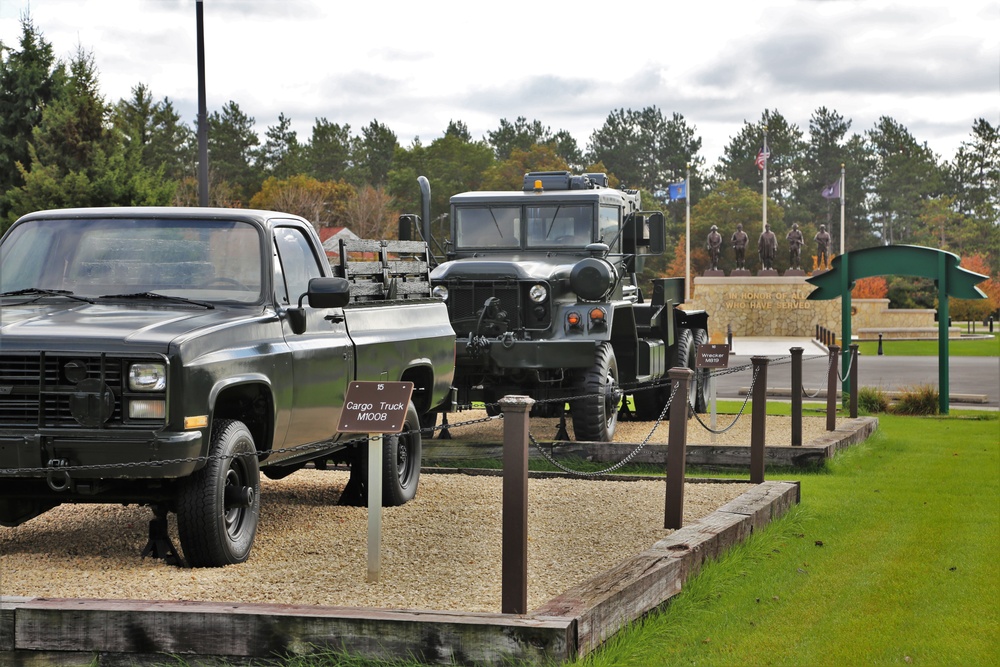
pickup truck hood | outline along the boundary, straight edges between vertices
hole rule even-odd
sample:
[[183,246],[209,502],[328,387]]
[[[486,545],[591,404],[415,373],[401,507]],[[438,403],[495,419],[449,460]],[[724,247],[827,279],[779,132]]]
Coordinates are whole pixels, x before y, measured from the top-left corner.
[[139,347],[164,351],[171,342],[195,330],[221,324],[242,317],[225,308],[209,309],[154,305],[144,302],[126,305],[119,302],[114,304],[60,303],[37,303],[13,306],[3,306],[0,310],[0,349],[64,349],[82,346],[109,349],[121,345],[127,346],[132,349]]
[[586,255],[578,257],[555,256],[549,257],[515,256],[500,258],[495,256],[463,258],[444,263],[434,269],[431,275],[432,282],[442,282],[459,279],[470,280],[489,280],[502,279],[554,281],[569,278],[572,267]]

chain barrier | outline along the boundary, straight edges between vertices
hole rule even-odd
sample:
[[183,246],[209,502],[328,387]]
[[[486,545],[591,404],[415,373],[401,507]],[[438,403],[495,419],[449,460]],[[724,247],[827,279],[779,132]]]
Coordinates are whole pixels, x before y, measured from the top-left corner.
[[[219,454],[211,454],[204,456],[190,457],[152,461],[117,463],[16,468],[0,468],[0,476],[23,475],[45,475],[60,474],[69,477],[69,473],[96,471],[122,470],[214,461],[232,457]],[[568,473],[586,476],[595,476],[614,471],[626,464],[647,444],[665,416],[677,391],[677,383],[673,383],[667,403],[647,436],[635,450],[618,463],[601,472],[586,473],[565,468],[544,451],[530,433],[531,441],[548,461]],[[260,457],[279,454],[326,450],[329,441],[263,451],[259,449],[253,454]],[[503,419],[503,412],[495,415],[459,422],[447,423],[419,429],[424,433],[458,428]],[[666,381],[651,384],[629,383],[615,386],[614,392],[621,396],[643,391],[651,391],[665,386]],[[607,396],[607,390],[569,397],[536,400],[535,404],[562,403],[571,402],[588,398],[603,398]],[[737,373],[752,368],[752,363],[720,370],[713,369],[708,375],[712,378]],[[366,435],[338,443],[344,445],[354,445],[368,442],[372,439]],[[731,428],[744,412],[750,394],[749,392],[734,422],[722,430],[714,433],[723,433]],[[789,355],[768,360],[773,365],[788,363]],[[489,403],[485,407],[499,409],[500,403]],[[701,420],[695,413],[698,422],[710,430]],[[756,378],[756,372],[751,383],[751,391]],[[697,383],[697,374],[693,380]]]
[[[54,473],[63,474],[101,470],[113,470],[152,467],[157,468],[177,464],[205,462],[233,458],[233,455],[211,454],[204,456],[190,457],[153,461],[104,464],[73,465],[25,468],[0,468],[0,476],[9,475],[37,474],[50,475]],[[253,455],[261,457],[278,454],[320,451],[328,447],[328,441],[318,442],[291,447],[268,450],[256,450]],[[460,427],[502,419],[504,415],[500,414],[456,423],[444,424],[425,429],[420,429],[421,432],[442,430],[456,427]],[[345,446],[370,442],[372,438],[366,435],[339,442]],[[251,456],[250,452],[239,456]]]
[[572,469],[562,464],[542,448],[533,435],[529,431],[529,440],[539,453],[551,464],[564,472],[582,477],[595,477],[610,473],[628,464],[648,443],[668,412],[680,383],[674,383],[669,397],[664,407],[649,433],[637,447],[620,461],[600,471],[592,472],[585,472]]
[[688,402],[688,406],[691,410],[699,424],[706,430],[714,434],[723,434],[735,426],[743,414],[746,406],[753,392],[753,388],[759,373],[755,370],[751,382],[750,387],[738,414],[728,426],[720,430],[713,429],[708,425],[705,424],[699,416],[693,405],[692,406],[689,398]]
[[[842,376],[839,368],[837,371],[837,375],[840,382],[844,383],[849,376],[854,363],[855,359],[853,354],[851,354],[847,369]],[[850,350],[846,349],[842,351],[842,356],[848,354],[849,354]]]
[[[807,393],[803,385],[802,390],[803,396],[810,399],[813,399],[817,397],[823,389],[822,387],[818,388],[815,392],[811,394]],[[829,363],[827,369],[827,374],[828,376],[830,371],[835,361],[835,357],[832,355],[827,355],[829,359]]]

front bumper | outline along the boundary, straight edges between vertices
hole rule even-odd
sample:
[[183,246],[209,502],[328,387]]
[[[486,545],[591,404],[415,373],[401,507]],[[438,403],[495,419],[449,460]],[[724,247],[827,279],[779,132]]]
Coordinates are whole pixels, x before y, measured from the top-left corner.
[[497,372],[523,370],[535,370],[581,368],[588,368],[594,364],[596,347],[602,341],[561,339],[555,340],[529,341],[509,339],[492,339],[479,344],[467,345],[465,341],[458,340],[456,351],[456,365],[461,366],[477,366]]
[[48,478],[57,477],[61,480],[119,479],[166,479],[184,477],[191,474],[204,464],[203,453],[204,434],[199,430],[179,432],[129,432],[105,430],[96,432],[76,433],[66,432],[0,433],[0,478]]

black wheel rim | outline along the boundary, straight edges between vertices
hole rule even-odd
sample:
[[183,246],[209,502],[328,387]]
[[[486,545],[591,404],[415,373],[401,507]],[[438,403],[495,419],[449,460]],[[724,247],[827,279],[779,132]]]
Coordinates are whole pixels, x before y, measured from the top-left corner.
[[604,408],[605,412],[605,422],[606,428],[610,430],[614,428],[617,418],[617,408],[620,398],[617,386],[617,382],[612,371],[609,369],[605,382],[604,390],[605,396]]
[[397,471],[400,485],[405,488],[408,484],[411,476],[410,463],[410,438],[408,430],[405,430],[397,436],[396,461]]
[[[253,491],[249,484],[249,476],[244,461],[240,458],[232,458],[227,471],[224,491],[236,492],[236,496],[249,488],[249,506],[239,503],[225,502],[224,517],[227,533],[230,538],[238,538],[242,532],[247,518],[254,502]],[[224,497],[231,495],[225,494]]]

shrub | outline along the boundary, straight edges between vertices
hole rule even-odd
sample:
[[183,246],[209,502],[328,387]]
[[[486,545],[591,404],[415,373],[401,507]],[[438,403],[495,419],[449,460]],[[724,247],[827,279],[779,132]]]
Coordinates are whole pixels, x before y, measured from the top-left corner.
[[870,415],[874,414],[888,412],[889,408],[889,400],[887,394],[880,388],[863,386],[858,389],[858,410]]
[[890,411],[895,414],[906,415],[936,415],[939,411],[939,392],[933,385],[920,385],[905,389],[896,403]]

